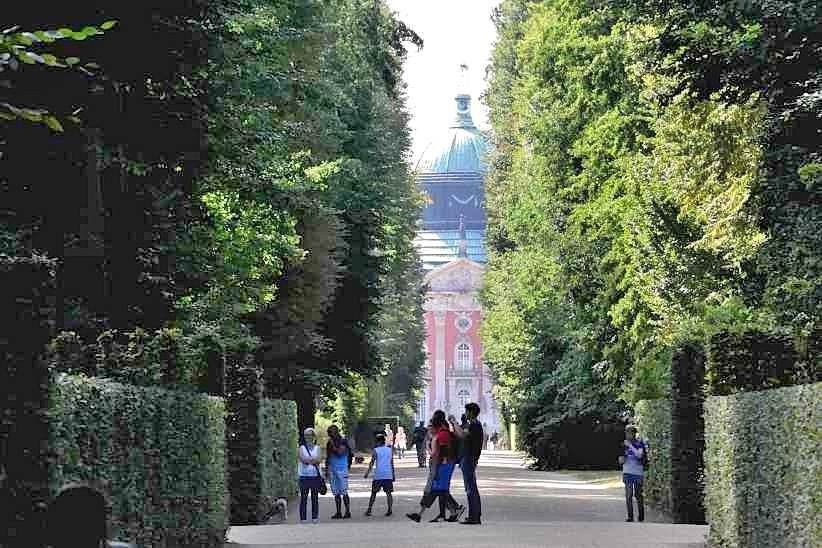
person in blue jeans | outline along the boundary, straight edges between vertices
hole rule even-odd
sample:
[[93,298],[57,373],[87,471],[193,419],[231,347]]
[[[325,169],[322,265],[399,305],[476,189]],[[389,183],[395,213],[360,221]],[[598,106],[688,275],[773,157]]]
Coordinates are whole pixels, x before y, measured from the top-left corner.
[[303,433],[303,441],[300,445],[298,452],[298,468],[300,499],[299,511],[300,515],[300,523],[307,523],[307,500],[310,492],[312,507],[312,523],[319,523],[319,491],[322,481],[319,470],[319,465],[322,461],[320,448],[316,443],[316,435],[313,428],[306,428]]
[[453,427],[455,435],[462,440],[460,462],[468,504],[468,517],[461,524],[476,525],[481,524],[481,499],[477,484],[476,469],[484,441],[484,434],[483,427],[478,418],[481,409],[478,404],[471,402],[465,406],[466,423],[458,424],[454,415],[448,417]]
[[[326,447],[326,475],[329,479],[331,490],[335,500],[336,512],[330,519],[350,519],[350,500],[348,490],[349,473],[353,459],[353,452],[347,439],[342,436],[337,425],[332,425],[327,429],[328,439]],[[342,502],[345,506],[345,515],[341,511]]]
[[637,499],[638,521],[643,522],[645,517],[643,492],[644,470],[644,465],[646,457],[647,447],[644,441],[638,438],[636,425],[627,425],[626,430],[626,438],[623,443],[623,453],[618,460],[622,466],[627,512],[627,522],[634,522],[633,498]]

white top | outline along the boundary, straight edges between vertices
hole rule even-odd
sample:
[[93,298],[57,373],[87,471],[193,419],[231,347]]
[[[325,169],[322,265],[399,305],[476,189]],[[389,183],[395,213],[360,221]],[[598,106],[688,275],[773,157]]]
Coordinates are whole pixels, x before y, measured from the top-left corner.
[[386,446],[379,446],[374,448],[374,453],[376,456],[374,480],[393,480],[393,473],[391,463],[393,455],[393,452],[391,448]]
[[318,476],[317,467],[313,464],[305,464],[302,459],[319,458],[320,450],[319,446],[315,444],[316,445],[300,445],[299,452],[300,459],[298,459],[298,475],[301,477],[314,477]]

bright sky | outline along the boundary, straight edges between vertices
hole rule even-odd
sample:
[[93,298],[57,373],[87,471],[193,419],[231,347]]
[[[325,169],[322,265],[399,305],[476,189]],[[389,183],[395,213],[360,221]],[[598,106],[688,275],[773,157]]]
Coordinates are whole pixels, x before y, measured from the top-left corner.
[[424,47],[419,53],[413,45],[408,44],[409,52],[405,69],[413,143],[413,160],[417,159],[426,145],[448,127],[455,114],[454,97],[458,91],[460,76],[460,64],[467,64],[469,68],[465,80],[464,91],[472,96],[472,114],[475,124],[481,129],[488,129],[487,109],[479,99],[485,88],[485,73],[496,32],[490,17],[499,0],[387,0],[390,6],[408,26],[424,39]]

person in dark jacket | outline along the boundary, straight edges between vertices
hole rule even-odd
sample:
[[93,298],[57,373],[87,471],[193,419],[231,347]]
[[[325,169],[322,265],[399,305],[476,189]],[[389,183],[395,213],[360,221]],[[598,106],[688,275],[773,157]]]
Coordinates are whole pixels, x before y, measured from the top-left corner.
[[468,525],[481,524],[481,501],[476,478],[476,469],[485,439],[483,428],[478,418],[480,411],[478,404],[472,402],[465,405],[465,414],[467,422],[462,425],[458,424],[454,415],[448,417],[454,429],[454,433],[462,442],[462,448],[460,462],[469,509],[467,519],[460,523]]
[[427,430],[423,421],[420,421],[418,426],[415,429],[413,433],[413,438],[416,449],[418,460],[418,468],[426,468],[426,446]]

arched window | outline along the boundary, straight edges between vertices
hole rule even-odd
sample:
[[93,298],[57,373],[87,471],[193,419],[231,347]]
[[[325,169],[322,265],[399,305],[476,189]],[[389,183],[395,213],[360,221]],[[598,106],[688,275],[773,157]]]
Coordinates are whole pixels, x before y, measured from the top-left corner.
[[468,389],[463,388],[458,391],[457,395],[459,402],[460,409],[464,409],[465,405],[471,402],[470,393]]
[[455,355],[455,360],[456,368],[461,369],[469,369],[471,366],[471,361],[472,355],[471,348],[469,344],[463,342],[458,344],[456,348]]

